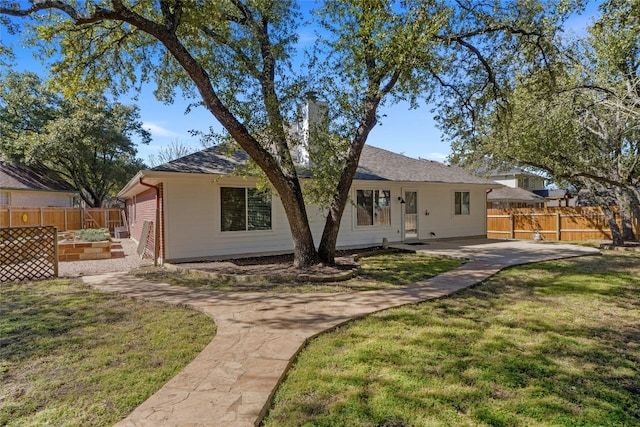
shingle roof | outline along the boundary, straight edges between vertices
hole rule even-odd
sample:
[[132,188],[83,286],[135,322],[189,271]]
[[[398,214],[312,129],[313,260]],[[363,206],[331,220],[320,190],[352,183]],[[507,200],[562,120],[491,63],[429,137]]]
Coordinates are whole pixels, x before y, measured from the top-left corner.
[[545,198],[526,190],[519,188],[505,187],[495,189],[487,194],[487,201],[501,201],[530,202],[544,202]]
[[55,191],[76,192],[73,186],[61,178],[49,169],[41,165],[33,166],[25,166],[8,163],[0,160],[0,188],[4,189],[23,190]]
[[233,173],[235,169],[245,163],[250,157],[243,151],[237,150],[229,154],[224,147],[218,146],[214,146],[163,164],[151,169],[151,170],[156,171],[194,173],[223,174],[228,174]]
[[431,182],[497,185],[496,183],[483,178],[474,176],[459,167],[449,166],[436,161],[412,158],[386,150],[371,146],[365,146],[362,153],[355,179],[370,180],[381,180],[411,182]]
[[485,171],[478,171],[478,175],[489,177],[511,176],[520,175],[524,175],[543,178],[539,175],[525,170],[518,167],[512,167],[508,169],[496,169]]
[[552,189],[550,190],[547,189],[543,190],[534,190],[534,194],[535,193],[540,196],[549,199],[557,199],[562,198],[571,197],[571,195],[568,190],[564,189]]
[[[474,176],[460,168],[443,164],[435,161],[420,159],[416,159],[371,146],[365,145],[361,155],[359,165],[354,180],[374,180],[416,182],[431,182],[497,185],[492,181]],[[152,169],[153,171],[195,173],[230,174],[238,167],[248,160],[248,155],[242,151],[236,151],[230,154],[222,147],[215,146],[158,166]]]

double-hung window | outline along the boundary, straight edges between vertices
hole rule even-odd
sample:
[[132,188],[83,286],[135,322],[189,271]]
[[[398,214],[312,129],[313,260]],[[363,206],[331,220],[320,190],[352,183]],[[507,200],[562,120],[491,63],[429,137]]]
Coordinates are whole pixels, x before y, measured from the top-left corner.
[[268,191],[260,191],[255,188],[231,187],[221,187],[220,192],[221,218],[221,231],[240,231],[271,230],[272,224],[271,193]]
[[357,226],[386,225],[391,225],[390,212],[391,214],[390,203],[391,198],[389,190],[357,190],[356,194],[357,216]]
[[455,215],[470,215],[470,192],[455,192],[454,199],[454,211]]
[[0,191],[0,206],[8,206],[9,204],[9,192],[5,191]]

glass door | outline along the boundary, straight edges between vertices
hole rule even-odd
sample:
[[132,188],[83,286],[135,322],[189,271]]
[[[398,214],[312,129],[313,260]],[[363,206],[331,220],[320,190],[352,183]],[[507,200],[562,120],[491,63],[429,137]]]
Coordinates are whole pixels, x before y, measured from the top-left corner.
[[404,200],[403,219],[403,240],[409,240],[418,239],[418,214],[417,191],[409,190],[405,190],[403,200]]

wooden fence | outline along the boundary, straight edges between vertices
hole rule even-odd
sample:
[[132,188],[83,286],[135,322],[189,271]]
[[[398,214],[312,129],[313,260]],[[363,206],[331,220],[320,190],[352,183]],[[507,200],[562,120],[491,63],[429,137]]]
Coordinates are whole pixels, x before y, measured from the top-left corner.
[[[581,241],[601,239],[611,239],[611,231],[601,208],[595,207],[561,207],[559,208],[549,208],[487,209],[487,237],[502,239],[528,239],[533,240],[536,233],[540,233],[541,238],[547,240],[570,241]],[[640,230],[637,219],[634,219],[634,230],[637,235]]]
[[121,209],[117,208],[81,208],[59,207],[30,207],[2,206],[0,209],[0,228],[5,227],[46,226],[52,226],[57,227],[58,232],[70,231],[82,229],[99,228],[108,228],[112,234],[115,228],[123,225],[122,220]]

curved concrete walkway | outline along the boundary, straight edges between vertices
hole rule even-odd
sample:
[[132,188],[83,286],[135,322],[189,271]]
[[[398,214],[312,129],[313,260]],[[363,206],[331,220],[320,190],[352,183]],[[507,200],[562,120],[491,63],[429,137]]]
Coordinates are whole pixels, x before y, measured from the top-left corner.
[[276,388],[296,354],[310,338],[350,320],[384,309],[441,297],[481,282],[506,267],[519,264],[600,253],[596,249],[565,245],[539,244],[516,241],[491,241],[475,239],[444,242],[431,242],[423,246],[409,246],[419,252],[464,257],[473,260],[457,269],[428,280],[404,287],[387,290],[334,294],[282,294],[217,292],[144,282],[125,273],[113,273],[83,278],[84,282],[97,289],[132,297],[190,306],[212,316],[218,327],[216,337],[187,367],[116,426],[253,426],[258,424],[267,411]]

